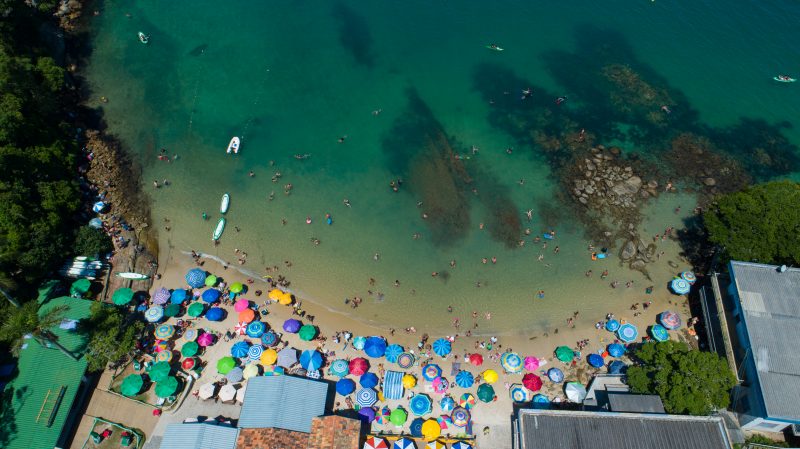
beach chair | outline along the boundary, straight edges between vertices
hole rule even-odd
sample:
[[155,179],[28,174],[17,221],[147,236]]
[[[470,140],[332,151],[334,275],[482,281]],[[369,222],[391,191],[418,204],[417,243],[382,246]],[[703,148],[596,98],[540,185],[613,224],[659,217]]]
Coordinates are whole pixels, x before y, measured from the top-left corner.
[[95,444],[99,444],[102,442],[102,438],[100,434],[94,431],[91,431],[90,433],[90,437]]
[[132,434],[126,431],[121,434],[120,445],[123,447],[129,447],[132,443]]

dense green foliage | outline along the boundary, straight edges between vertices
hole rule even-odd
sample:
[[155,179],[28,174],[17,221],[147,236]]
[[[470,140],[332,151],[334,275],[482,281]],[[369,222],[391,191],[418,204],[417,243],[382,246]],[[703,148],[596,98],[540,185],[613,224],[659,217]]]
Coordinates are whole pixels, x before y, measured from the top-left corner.
[[82,332],[86,332],[89,339],[86,352],[89,371],[97,371],[105,369],[108,363],[118,361],[132,351],[139,336],[144,327],[144,323],[136,319],[119,308],[101,303],[92,304],[90,317],[81,321],[80,328]]
[[787,181],[779,181],[752,186],[742,191],[722,196],[716,202],[704,215],[704,222],[711,242],[724,247],[727,257],[735,260],[773,263],[800,264],[800,184]]
[[42,344],[51,344],[57,347],[66,354],[74,357],[69,351],[59,345],[55,336],[50,329],[61,323],[68,308],[64,306],[53,308],[42,314],[39,313],[40,304],[35,301],[30,301],[19,307],[8,307],[0,325],[0,340],[10,344],[12,352],[17,355],[25,340],[25,335],[30,335],[32,339]]
[[706,415],[717,409],[726,408],[730,402],[729,394],[736,381],[726,361],[713,353],[691,350],[686,344],[674,341],[668,341],[659,343],[645,343],[631,354],[639,363],[627,370],[628,384],[635,393],[659,394],[668,413],[679,414]]
[[[38,40],[37,28],[52,17],[50,13],[25,6],[25,2],[2,2],[5,14],[0,29],[0,270],[25,283],[33,282],[51,269],[69,248],[72,241],[75,214],[80,206],[76,177],[76,145],[65,122],[64,70],[49,55],[50,50]],[[48,8],[53,6],[47,2],[38,6]]]
[[79,229],[76,239],[74,250],[76,254],[90,256],[94,256],[100,254],[107,253],[113,250],[113,244],[110,237],[106,233],[101,230],[93,228],[89,226],[84,226]]

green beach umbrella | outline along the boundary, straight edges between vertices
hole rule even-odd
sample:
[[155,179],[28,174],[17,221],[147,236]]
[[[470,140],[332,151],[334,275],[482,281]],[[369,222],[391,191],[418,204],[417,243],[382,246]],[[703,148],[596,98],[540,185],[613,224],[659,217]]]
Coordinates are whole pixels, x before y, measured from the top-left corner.
[[91,286],[91,280],[83,278],[77,280],[72,284],[70,289],[72,294],[77,294],[82,295],[87,292],[88,292]]
[[132,289],[128,288],[121,288],[116,290],[112,296],[112,302],[117,305],[126,305],[130,303],[133,298],[134,293]]
[[164,309],[164,316],[168,317],[172,317],[177,316],[180,312],[181,309],[179,304],[168,304]]
[[182,346],[181,351],[181,355],[185,357],[192,357],[197,354],[199,350],[199,344],[195,341],[189,341]]
[[391,412],[389,417],[389,421],[396,426],[402,426],[406,422],[407,418],[407,412],[401,408],[397,408]]
[[158,382],[162,381],[169,376],[171,371],[171,367],[169,363],[165,361],[161,361],[154,364],[151,368],[148,373],[151,380]]
[[481,384],[477,390],[477,396],[481,401],[486,402],[492,402],[495,396],[495,392],[492,386],[488,384]]
[[204,305],[201,302],[197,302],[192,304],[187,308],[187,314],[191,317],[198,317],[203,314],[204,309]]
[[236,365],[236,361],[231,356],[227,356],[218,360],[217,365],[217,369],[220,374],[226,374],[232,370]]
[[216,284],[218,279],[217,278],[215,275],[208,275],[205,280],[205,284],[207,287],[211,287],[215,285]]
[[236,282],[232,284],[231,284],[230,288],[229,288],[232,293],[238,294],[242,292],[244,287],[242,283]]
[[178,388],[179,384],[178,379],[173,376],[169,376],[162,381],[156,383],[155,393],[158,397],[163,398],[169,397],[175,393]]
[[312,325],[307,324],[301,327],[298,333],[300,339],[304,341],[311,341],[316,337],[317,333],[317,329]]
[[140,392],[144,383],[142,376],[138,374],[131,374],[126,377],[123,381],[120,387],[120,392],[125,396],[134,396]]
[[570,348],[566,346],[560,346],[556,348],[555,353],[556,357],[561,361],[567,363],[572,361],[574,357],[574,351]]

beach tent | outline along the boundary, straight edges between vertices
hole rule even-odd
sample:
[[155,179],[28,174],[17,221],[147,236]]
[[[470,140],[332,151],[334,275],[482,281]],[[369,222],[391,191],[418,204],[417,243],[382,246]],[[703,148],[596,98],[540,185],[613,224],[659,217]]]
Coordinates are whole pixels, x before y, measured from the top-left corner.
[[223,321],[225,314],[224,310],[218,307],[212,307],[205,313],[205,318],[210,321]]
[[362,375],[368,371],[369,365],[365,358],[358,357],[353,359],[349,363],[349,373],[358,376]]
[[112,302],[116,305],[126,305],[130,303],[133,298],[134,293],[132,289],[128,288],[121,288],[116,290],[112,296]]
[[391,363],[396,363],[400,355],[404,352],[404,348],[397,344],[392,344],[387,346],[385,350],[385,354],[384,355],[387,361]]
[[461,370],[456,374],[455,381],[456,385],[462,388],[469,388],[473,386],[474,382],[474,376],[470,372]]
[[297,349],[287,347],[278,352],[277,365],[285,368],[289,368],[297,362]]
[[198,268],[194,268],[185,275],[185,279],[188,285],[193,288],[199,288],[203,286],[205,282],[206,274],[203,270]]
[[173,304],[181,304],[188,298],[186,290],[182,289],[175,289],[170,295],[170,302]]
[[607,351],[611,357],[618,357],[622,356],[625,352],[626,351],[624,346],[618,343],[612,343],[607,346]]
[[356,396],[356,400],[358,404],[362,407],[370,407],[377,402],[377,393],[375,389],[369,388],[362,388],[357,392]]
[[541,389],[543,384],[541,379],[537,374],[529,373],[524,375],[522,379],[522,383],[525,387],[531,391],[537,391]]
[[409,402],[409,408],[413,414],[417,416],[421,416],[430,413],[431,409],[432,402],[429,396],[425,394],[415,394]]
[[372,388],[378,385],[379,379],[377,375],[371,372],[367,372],[361,376],[359,381],[360,385],[364,388]]
[[318,370],[322,367],[323,361],[322,355],[318,351],[314,350],[304,350],[301,355],[299,361],[302,367],[309,371],[314,371]]
[[356,385],[354,381],[350,379],[346,378],[341,378],[336,383],[336,391],[338,395],[346,396],[352,394],[355,390]]
[[594,353],[590,353],[587,357],[587,363],[591,366],[597,368],[603,367],[605,363],[602,356],[598,354]]
[[555,351],[555,355],[557,359],[565,363],[571,362],[574,358],[574,351],[570,348],[566,346],[558,346]]
[[[389,370],[386,373],[384,377],[383,388],[383,394],[386,399],[402,399],[404,392],[402,381],[403,373]],[[351,363],[351,373],[353,372],[352,367],[352,360]]]
[[568,382],[565,387],[565,393],[567,397],[571,402],[578,403],[582,403],[585,398],[587,394],[586,388],[582,384],[575,382]]
[[506,372],[511,373],[517,373],[521,371],[523,367],[523,362],[521,357],[517,353],[511,352],[506,352],[500,357],[501,365]]
[[363,350],[368,357],[375,358],[383,357],[385,353],[387,347],[386,342],[382,337],[372,336],[366,339]]
[[451,352],[452,348],[451,342],[448,340],[443,338],[439,338],[433,342],[432,346],[433,352],[441,357],[445,357],[447,355]]
[[481,384],[477,390],[477,398],[486,403],[491,402],[495,399],[496,395],[494,389],[491,385],[487,384]]

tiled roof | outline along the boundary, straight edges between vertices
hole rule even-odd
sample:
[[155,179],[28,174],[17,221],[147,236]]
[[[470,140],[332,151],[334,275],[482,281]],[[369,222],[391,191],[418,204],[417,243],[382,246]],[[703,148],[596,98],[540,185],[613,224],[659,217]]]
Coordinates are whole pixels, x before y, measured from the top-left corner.
[[160,449],[235,449],[236,447],[239,429],[222,425],[199,423],[175,423],[167,425],[165,430]]
[[237,449],[354,449],[359,447],[361,423],[357,420],[338,416],[332,415],[312,419],[312,429],[310,434],[306,433],[273,428],[249,428],[240,430],[237,442]]
[[242,428],[275,428],[307,433],[311,433],[311,422],[314,417],[323,415],[326,403],[328,387],[326,383],[304,378],[288,376],[263,376],[251,378],[248,383],[238,425]]

